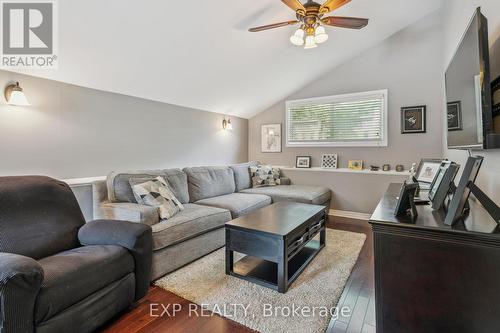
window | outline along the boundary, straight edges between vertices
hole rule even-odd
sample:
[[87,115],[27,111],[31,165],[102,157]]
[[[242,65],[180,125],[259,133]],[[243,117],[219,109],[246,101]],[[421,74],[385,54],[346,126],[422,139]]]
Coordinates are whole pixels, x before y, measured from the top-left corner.
[[344,147],[363,146],[367,147],[387,146],[387,90],[367,92],[290,101],[286,101],[287,130],[287,147],[332,146]]

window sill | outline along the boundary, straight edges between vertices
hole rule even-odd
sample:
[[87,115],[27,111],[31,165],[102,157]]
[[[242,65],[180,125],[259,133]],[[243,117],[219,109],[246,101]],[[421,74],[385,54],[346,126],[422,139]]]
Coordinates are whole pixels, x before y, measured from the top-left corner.
[[282,170],[287,171],[311,172],[321,172],[344,173],[363,174],[382,175],[408,177],[410,172],[407,170],[400,172],[395,171],[397,170],[383,171],[382,170],[376,171],[371,171],[368,169],[358,170],[354,170],[346,168],[328,169],[319,167],[305,168],[283,167],[278,167]]

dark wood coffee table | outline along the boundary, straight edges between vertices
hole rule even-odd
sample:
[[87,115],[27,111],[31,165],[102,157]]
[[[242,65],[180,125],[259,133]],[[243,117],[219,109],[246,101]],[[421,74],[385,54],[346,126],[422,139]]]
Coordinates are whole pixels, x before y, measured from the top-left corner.
[[[230,275],[285,293],[290,285],[313,259],[325,245],[325,233],[326,207],[317,205],[288,202],[278,202],[226,223],[226,274]],[[234,263],[234,252],[247,254],[241,259]]]

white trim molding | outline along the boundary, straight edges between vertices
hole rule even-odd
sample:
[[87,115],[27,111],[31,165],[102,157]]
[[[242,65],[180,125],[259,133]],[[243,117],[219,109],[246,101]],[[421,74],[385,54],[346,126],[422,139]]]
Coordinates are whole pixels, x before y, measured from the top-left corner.
[[340,210],[330,209],[328,214],[332,216],[348,218],[358,220],[365,222],[366,222],[370,219],[371,215],[371,214],[362,213],[356,212],[344,211]]

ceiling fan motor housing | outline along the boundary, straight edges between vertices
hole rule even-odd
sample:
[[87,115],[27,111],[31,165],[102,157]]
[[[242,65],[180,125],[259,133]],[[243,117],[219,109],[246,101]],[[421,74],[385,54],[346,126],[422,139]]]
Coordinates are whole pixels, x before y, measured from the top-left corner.
[[319,22],[320,16],[320,9],[321,5],[312,1],[310,1],[303,5],[307,11],[304,13],[300,10],[297,11],[296,16],[299,21],[303,22],[304,26],[303,28],[308,35],[314,34],[314,29]]

